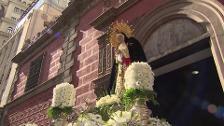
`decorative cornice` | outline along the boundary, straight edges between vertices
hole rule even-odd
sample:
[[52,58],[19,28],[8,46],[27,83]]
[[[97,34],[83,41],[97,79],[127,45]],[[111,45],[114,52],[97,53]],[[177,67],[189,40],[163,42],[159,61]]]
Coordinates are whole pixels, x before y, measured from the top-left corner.
[[11,19],[7,17],[4,17],[0,20],[7,22],[7,23],[11,23],[12,25],[16,25],[16,21],[12,20]]
[[38,53],[37,49],[41,50],[42,49],[49,44],[55,39],[55,37],[49,34],[45,34],[42,36],[28,48],[18,53],[12,60],[12,62],[17,63],[19,63],[24,62],[32,57],[36,54],[37,51]]
[[[54,34],[61,29],[62,32],[64,28],[72,22],[69,21],[73,20],[73,22],[75,18],[79,19],[80,16],[98,2],[98,0],[93,1],[91,0],[84,0],[80,1],[75,1],[70,4],[62,13],[62,14],[57,20],[49,29],[50,29],[54,32],[52,33]],[[42,36],[41,36],[34,42],[33,43],[29,48],[17,54],[12,60],[12,61],[16,63],[20,63],[25,60],[22,59],[27,59],[27,57],[31,57],[31,54],[34,55],[33,53],[38,52],[33,50],[41,49],[48,45],[53,39],[53,35],[51,34],[46,33],[48,32],[44,32]],[[74,13],[75,12],[77,13]]]
[[114,21],[117,15],[117,9],[112,7],[113,8],[111,8],[105,12],[103,13],[93,21],[90,23],[90,25],[99,30],[101,30],[105,26],[109,24]]
[[108,25],[114,21],[117,17],[119,15],[129,8],[129,7],[133,6],[137,1],[138,3],[138,0],[128,0],[122,4],[121,5],[117,7],[113,7],[109,9],[103,13],[90,23],[90,25],[99,30],[103,30],[101,29],[105,28],[106,25]]

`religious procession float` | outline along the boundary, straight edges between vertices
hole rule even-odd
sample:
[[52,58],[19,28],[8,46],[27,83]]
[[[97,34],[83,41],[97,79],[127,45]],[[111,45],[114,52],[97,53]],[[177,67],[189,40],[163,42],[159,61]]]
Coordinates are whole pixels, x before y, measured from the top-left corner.
[[111,44],[115,51],[115,55],[114,62],[111,74],[110,84],[109,88],[105,91],[108,94],[103,97],[98,98],[96,102],[95,106],[91,105],[86,100],[86,105],[81,109],[74,109],[75,97],[75,89],[72,84],[66,83],[59,84],[54,88],[53,93],[52,105],[48,110],[48,116],[52,118],[53,125],[58,126],[171,126],[168,122],[162,119],[150,116],[150,112],[146,104],[147,100],[157,105],[156,98],[156,94],[153,90],[154,79],[154,75],[151,68],[148,64],[143,50],[139,41],[133,37],[133,28],[124,22],[115,22],[110,26],[108,33],[108,40]]

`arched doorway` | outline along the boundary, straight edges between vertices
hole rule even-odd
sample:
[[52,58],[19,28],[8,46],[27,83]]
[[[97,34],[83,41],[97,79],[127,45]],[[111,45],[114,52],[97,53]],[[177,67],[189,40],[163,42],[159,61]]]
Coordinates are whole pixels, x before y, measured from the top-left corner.
[[149,62],[155,72],[156,78],[154,89],[158,94],[158,100],[160,104],[159,106],[151,106],[153,110],[154,115],[163,117],[168,119],[168,121],[177,126],[196,126],[200,125],[207,126],[214,125],[218,126],[224,125],[224,101],[223,103],[224,96],[222,88],[224,87],[224,70],[223,57],[224,51],[223,41],[224,39],[222,35],[224,31],[222,14],[224,14],[223,7],[221,4],[215,1],[199,0],[195,1],[191,0],[183,0],[181,1],[174,1],[167,3],[141,19],[137,27],[142,29],[137,29],[136,33],[137,37],[142,43]]

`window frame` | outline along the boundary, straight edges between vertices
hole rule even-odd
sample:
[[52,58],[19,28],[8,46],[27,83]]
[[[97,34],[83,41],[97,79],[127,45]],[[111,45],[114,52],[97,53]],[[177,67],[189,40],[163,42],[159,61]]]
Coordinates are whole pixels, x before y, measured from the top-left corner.
[[7,32],[9,33],[13,33],[14,30],[13,27],[12,28],[11,26],[7,28]]
[[[46,53],[43,53],[36,58],[30,63],[29,72],[28,74],[26,83],[25,88],[25,92],[26,92],[34,88],[40,84],[41,76],[43,69],[44,62]],[[38,72],[39,70],[38,76],[36,77],[38,77],[36,82],[35,83],[34,85],[33,82],[32,83],[34,77],[31,78],[32,63],[34,63],[35,66],[35,62],[38,60],[39,60],[40,57],[41,59],[41,61],[40,66]],[[33,76],[36,74],[32,75]]]
[[20,13],[20,8],[16,7],[14,7],[14,12],[16,13]]

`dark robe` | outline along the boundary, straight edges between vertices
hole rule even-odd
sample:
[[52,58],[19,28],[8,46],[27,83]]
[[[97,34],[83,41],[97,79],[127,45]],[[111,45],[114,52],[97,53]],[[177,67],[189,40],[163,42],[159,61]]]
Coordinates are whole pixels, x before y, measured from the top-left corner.
[[[130,56],[131,62],[139,62],[137,61],[142,62],[140,61],[144,62],[147,62],[147,60],[143,49],[139,41],[136,39],[132,37],[130,38],[125,38],[125,41],[128,47],[129,52]],[[116,83],[117,71],[117,65],[115,61],[114,61],[111,73],[110,82],[109,88],[108,89],[108,93],[110,94],[114,94],[115,92]]]

